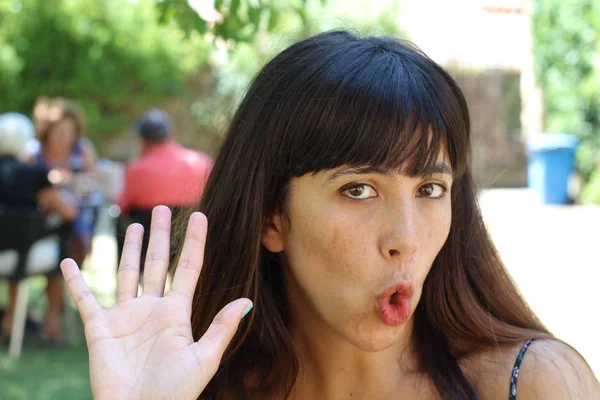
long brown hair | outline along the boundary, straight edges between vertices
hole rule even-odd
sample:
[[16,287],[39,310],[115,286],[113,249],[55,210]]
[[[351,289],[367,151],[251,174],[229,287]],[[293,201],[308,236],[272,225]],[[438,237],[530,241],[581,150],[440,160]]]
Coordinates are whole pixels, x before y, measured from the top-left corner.
[[285,204],[287,184],[291,178],[344,165],[401,168],[417,176],[434,162],[441,148],[447,152],[455,175],[452,191],[452,225],[448,239],[436,259],[424,284],[423,294],[415,312],[415,344],[423,370],[430,375],[441,396],[446,399],[477,399],[477,394],[462,372],[458,362],[461,357],[479,349],[549,335],[522,298],[505,269],[487,233],[478,208],[470,164],[469,116],[465,100],[455,81],[440,67],[411,44],[386,37],[359,37],[343,30],[318,35],[289,47],[266,65],[252,83],[232,122],[214,166],[199,208],[207,215],[209,223],[204,265],[194,298],[192,324],[195,339],[202,335],[219,309],[236,298],[247,297],[254,301],[255,309],[242,323],[207,391],[241,399],[277,394],[285,398],[292,389],[298,373],[298,363],[286,325],[288,317],[279,256],[268,252],[260,243],[264,219]]

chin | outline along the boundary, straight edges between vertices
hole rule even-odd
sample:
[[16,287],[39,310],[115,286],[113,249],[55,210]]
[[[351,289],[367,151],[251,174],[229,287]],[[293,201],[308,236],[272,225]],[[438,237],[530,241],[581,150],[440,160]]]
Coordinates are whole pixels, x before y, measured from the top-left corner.
[[404,331],[407,324],[392,327],[385,324],[378,319],[376,322],[363,326],[356,331],[346,333],[346,338],[354,345],[358,348],[366,352],[377,352],[385,350],[393,346],[398,342]]

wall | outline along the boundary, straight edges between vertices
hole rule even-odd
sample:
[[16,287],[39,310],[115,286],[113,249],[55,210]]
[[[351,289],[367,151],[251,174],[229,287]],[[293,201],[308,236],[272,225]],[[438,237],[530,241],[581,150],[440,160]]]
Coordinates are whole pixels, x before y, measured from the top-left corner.
[[468,104],[471,118],[471,132],[473,153],[473,169],[476,182],[480,187],[521,187],[526,186],[527,172],[527,158],[524,144],[520,137],[518,118],[520,106],[518,91],[507,89],[507,84],[512,75],[501,71],[469,72],[462,71],[455,71],[453,75],[462,89]]

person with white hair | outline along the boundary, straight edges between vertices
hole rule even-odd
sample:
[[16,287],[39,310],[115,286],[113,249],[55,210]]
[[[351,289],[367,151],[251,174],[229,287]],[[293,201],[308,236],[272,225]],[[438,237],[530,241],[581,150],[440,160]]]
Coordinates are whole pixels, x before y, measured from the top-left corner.
[[[0,115],[0,206],[9,209],[36,208],[45,213],[55,213],[59,215],[66,221],[73,221],[78,214],[77,207],[65,200],[59,191],[52,183],[52,173],[49,169],[42,166],[29,165],[19,159],[25,152],[27,145],[33,140],[35,131],[34,126],[27,117],[19,113],[9,112]],[[48,276],[48,312],[46,316],[45,325],[57,325],[60,313],[63,283],[60,271]],[[10,282],[9,289],[9,298],[7,310],[1,322],[1,334],[6,335],[11,333],[16,297],[17,282]],[[59,293],[58,298],[50,293]]]
[[31,120],[22,114],[14,112],[8,112],[0,115],[0,125],[1,129],[0,133],[1,137],[0,144],[0,154],[4,155],[11,154],[19,158],[23,156],[30,143],[35,140],[34,135],[35,129]]

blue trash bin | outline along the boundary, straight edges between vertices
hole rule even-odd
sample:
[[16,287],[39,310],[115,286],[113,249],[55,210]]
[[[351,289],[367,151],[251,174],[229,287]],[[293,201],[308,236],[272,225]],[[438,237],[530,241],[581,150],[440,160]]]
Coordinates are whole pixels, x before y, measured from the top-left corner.
[[573,135],[552,133],[542,133],[527,139],[528,161],[528,186],[538,193],[541,204],[567,204],[569,200],[568,189],[569,180],[575,169],[575,152],[579,144],[579,139]]

